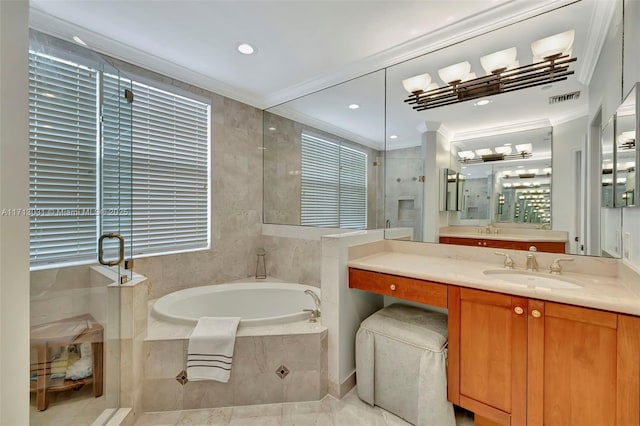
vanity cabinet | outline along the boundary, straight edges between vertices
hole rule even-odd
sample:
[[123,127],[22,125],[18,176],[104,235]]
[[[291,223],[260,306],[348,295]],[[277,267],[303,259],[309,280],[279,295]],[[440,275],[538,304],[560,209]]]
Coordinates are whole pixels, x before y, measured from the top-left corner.
[[599,425],[622,426],[639,424],[640,380],[640,319],[608,312],[478,290],[449,286],[449,342],[448,397],[453,402],[501,425],[555,426],[584,425]]
[[536,241],[530,242],[524,241],[502,240],[498,240],[487,238],[445,237],[441,236],[438,241],[442,244],[449,244],[495,248],[522,250],[529,250],[530,246],[535,246],[537,251],[543,252],[560,253],[566,253],[566,243],[561,241]]

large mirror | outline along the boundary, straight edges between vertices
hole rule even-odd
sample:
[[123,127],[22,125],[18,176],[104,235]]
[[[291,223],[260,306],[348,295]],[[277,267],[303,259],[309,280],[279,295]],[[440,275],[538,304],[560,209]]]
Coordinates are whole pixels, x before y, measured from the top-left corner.
[[340,228],[371,229],[384,227],[383,206],[384,107],[384,71],[378,71],[266,110],[264,114],[264,223]]
[[[606,241],[617,241],[621,233],[621,209],[600,208],[605,197],[600,191],[601,131],[621,101],[621,61],[617,48],[622,12],[618,5],[603,23],[592,19],[598,8],[596,1],[583,0],[456,44],[266,110],[264,118],[264,223],[369,229],[386,228],[385,237],[439,243],[442,236],[465,232],[474,237],[485,238],[489,232],[494,238],[537,238],[541,235],[559,244],[563,253],[620,256],[615,250],[605,251]],[[573,29],[573,42],[563,67],[555,69],[557,79],[544,84],[497,94],[445,102],[434,109],[415,110],[403,80],[427,73],[439,88],[447,87],[438,72],[451,65],[467,62],[476,79],[487,75],[479,58],[515,46],[517,63],[507,65],[510,70],[546,60],[533,57],[531,43]],[[365,154],[360,181],[359,199],[350,199],[339,190],[357,178],[339,175],[348,166],[339,159],[351,151]],[[318,160],[336,165],[334,174],[314,166]],[[333,155],[319,146],[333,143]]]

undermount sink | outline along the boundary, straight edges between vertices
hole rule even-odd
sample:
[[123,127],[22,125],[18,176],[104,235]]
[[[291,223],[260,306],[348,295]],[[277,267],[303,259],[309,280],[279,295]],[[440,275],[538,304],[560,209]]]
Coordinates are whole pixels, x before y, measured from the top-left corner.
[[547,289],[575,289],[582,288],[582,286],[564,278],[552,275],[547,275],[536,273],[522,271],[518,271],[503,269],[505,270],[487,270],[483,272],[485,275],[514,284],[525,285],[529,287],[533,287]]

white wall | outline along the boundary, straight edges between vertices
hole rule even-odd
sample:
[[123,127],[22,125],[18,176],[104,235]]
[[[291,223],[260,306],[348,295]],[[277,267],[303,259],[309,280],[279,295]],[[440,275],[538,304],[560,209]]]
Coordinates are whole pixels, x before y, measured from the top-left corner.
[[569,231],[569,252],[575,254],[576,246],[573,242],[575,237],[578,224],[576,200],[577,187],[576,170],[577,165],[575,159],[576,152],[582,148],[583,139],[588,129],[588,120],[585,116],[553,127],[552,160],[552,169],[553,173],[552,184],[552,226],[554,230]]
[[[0,220],[0,349],[0,425],[26,425],[29,421],[28,375],[29,371],[29,225],[27,216],[11,216],[1,215]],[[28,0],[0,2],[0,209],[28,208],[28,64]]]
[[[624,4],[624,16],[625,20],[624,35],[625,44],[624,49],[625,54],[624,59],[624,84],[623,93],[628,93],[634,83],[640,81],[640,55],[638,55],[638,40],[640,40],[640,10],[640,2],[636,0],[626,0]],[[628,247],[624,247],[624,253],[628,252],[629,257],[625,259],[632,263],[635,267],[640,268],[640,207],[623,209],[623,235],[629,233]]]

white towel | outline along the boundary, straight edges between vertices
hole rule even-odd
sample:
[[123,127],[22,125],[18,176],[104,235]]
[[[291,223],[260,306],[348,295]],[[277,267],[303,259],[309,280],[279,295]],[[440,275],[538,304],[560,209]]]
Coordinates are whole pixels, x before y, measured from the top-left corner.
[[189,338],[187,361],[187,376],[190,381],[214,380],[226,383],[230,377],[233,353],[237,328],[241,318],[237,317],[201,317]]

